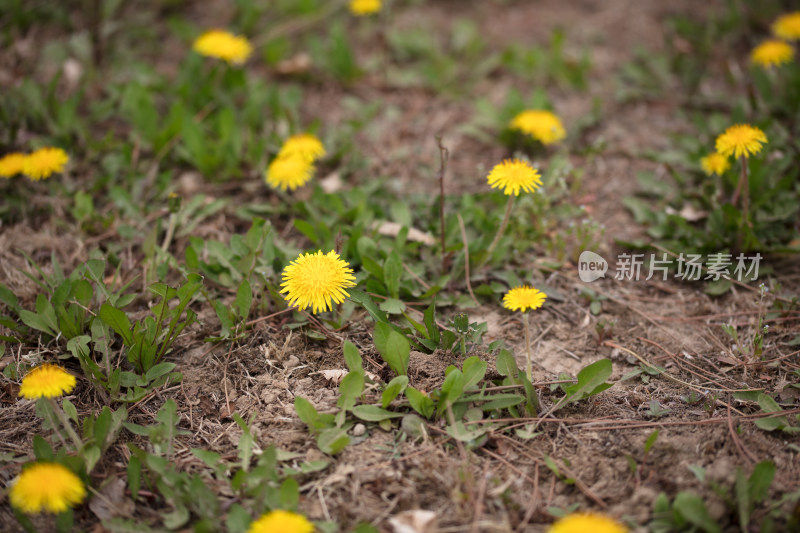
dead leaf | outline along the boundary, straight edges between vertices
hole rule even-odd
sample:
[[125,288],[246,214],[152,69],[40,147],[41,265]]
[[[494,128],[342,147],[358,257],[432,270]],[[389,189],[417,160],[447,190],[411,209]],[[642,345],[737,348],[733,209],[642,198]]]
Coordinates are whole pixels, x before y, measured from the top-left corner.
[[395,533],[434,533],[436,530],[436,515],[433,511],[419,510],[410,510],[399,513],[393,517],[389,518],[389,522],[393,528]]
[[725,364],[726,364],[734,366],[738,366],[742,363],[741,362],[737,360],[727,356],[723,355],[719,355],[718,357],[717,355],[717,360]]
[[[320,374],[328,381],[334,384],[338,385],[342,380],[350,371],[343,369],[331,369],[327,370],[322,370],[313,374]],[[365,372],[365,375],[374,381],[379,381],[379,377],[371,372]]]
[[[395,222],[385,221],[377,221],[372,224],[373,229],[376,229],[381,235],[393,237],[397,236],[403,227],[404,226]],[[431,246],[436,245],[436,240],[430,233],[426,233],[410,226],[408,233],[408,239],[415,242],[419,242],[426,245]]]
[[328,194],[332,194],[337,192],[342,189],[343,182],[339,173],[337,172],[332,172],[327,176],[319,181],[319,183],[324,192]]
[[348,373],[348,371],[343,369],[331,369],[327,370],[322,370],[316,373],[321,375],[328,381],[338,385],[342,380]]
[[693,222],[701,220],[708,216],[708,212],[696,209],[695,207],[690,204],[685,204],[679,212],[668,206],[665,208],[666,213],[672,215],[677,214],[689,222]]
[[128,517],[132,516],[135,503],[125,496],[126,482],[119,478],[113,478],[102,486],[89,502],[89,509],[102,521],[110,520],[116,517]]
[[277,74],[286,75],[295,75],[304,73],[308,71],[312,64],[312,57],[307,53],[301,52],[285,60],[280,61],[276,67]]
[[82,64],[76,58],[68,58],[62,65],[63,78],[67,85],[70,92],[74,91],[77,87],[83,75],[84,70]]

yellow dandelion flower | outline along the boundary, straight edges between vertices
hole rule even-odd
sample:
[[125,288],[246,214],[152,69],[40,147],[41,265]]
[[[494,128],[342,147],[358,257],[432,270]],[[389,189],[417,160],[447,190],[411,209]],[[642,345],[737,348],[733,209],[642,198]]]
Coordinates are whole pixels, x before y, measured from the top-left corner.
[[62,512],[82,502],[86,495],[85,487],[79,477],[61,464],[40,462],[24,469],[10,491],[9,498],[12,505],[26,513],[36,513],[44,511],[55,514]]
[[710,176],[714,174],[721,176],[723,174],[730,168],[730,162],[728,158],[719,153],[715,152],[701,159],[701,165],[706,174]]
[[773,24],[772,29],[773,34],[782,39],[791,41],[800,39],[800,11],[797,11],[780,16]]
[[364,16],[373,14],[379,12],[381,9],[381,0],[350,0],[349,6],[350,12],[357,16]]
[[274,510],[263,515],[251,524],[247,533],[312,533],[314,530],[314,526],[305,516],[295,513],[282,510]]
[[266,172],[266,181],[271,187],[276,188],[293,190],[306,184],[313,176],[315,168],[311,161],[302,157],[277,157],[270,164]]
[[225,60],[230,64],[243,64],[252,53],[252,46],[248,40],[244,37],[235,35],[223,30],[212,30],[206,32],[196,39],[193,45],[193,49],[200,54],[206,56]]
[[779,40],[768,40],[757,46],[751,53],[751,60],[752,62],[765,68],[769,68],[790,62],[794,56],[794,50],[791,45]]
[[761,151],[762,145],[768,142],[767,138],[764,132],[758,128],[747,124],[739,124],[730,127],[716,138],[716,149],[718,153],[726,157],[733,155],[736,159],[741,156],[748,157]]
[[19,391],[19,396],[29,399],[44,397],[52,398],[68,394],[73,390],[76,384],[76,378],[61,367],[53,364],[46,363],[32,369],[23,379]]
[[285,268],[282,275],[283,280],[281,293],[287,293],[284,297],[292,306],[297,306],[301,311],[311,306],[313,313],[327,310],[333,307],[333,303],[340,304],[350,295],[344,289],[356,286],[353,271],[348,263],[340,258],[334,250],[325,255],[320,249],[319,252],[302,254]]
[[493,188],[503,188],[504,194],[518,196],[521,190],[527,192],[533,192],[541,186],[541,176],[537,170],[527,163],[518,159],[506,160],[495,166],[489,174],[487,179],[489,185]]
[[552,525],[547,533],[584,533],[588,532],[595,533],[627,533],[628,529],[624,526],[616,521],[604,515],[591,513],[575,513],[562,518]]
[[295,156],[312,161],[324,156],[326,153],[324,146],[316,136],[305,133],[292,136],[285,141],[277,157],[282,158]]
[[22,171],[29,179],[37,181],[48,178],[53,174],[62,172],[69,160],[69,158],[65,151],[59,148],[50,147],[46,147],[35,151],[25,156]]
[[519,287],[513,288],[504,296],[503,305],[507,310],[526,312],[529,309],[537,309],[541,307],[546,299],[546,294],[534,288],[525,285]]
[[511,122],[509,126],[512,129],[519,130],[546,145],[555,143],[566,137],[566,132],[558,116],[549,111],[543,110],[527,110],[518,114]]
[[5,155],[0,160],[0,178],[10,178],[22,172],[23,170],[25,158],[25,154],[16,152]]

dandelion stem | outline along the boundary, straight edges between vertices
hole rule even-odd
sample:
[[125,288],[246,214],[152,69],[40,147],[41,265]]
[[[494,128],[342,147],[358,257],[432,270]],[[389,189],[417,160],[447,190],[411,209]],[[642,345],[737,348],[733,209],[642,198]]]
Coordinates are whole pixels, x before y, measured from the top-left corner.
[[741,221],[739,226],[738,243],[740,249],[743,245],[743,233],[742,229],[744,225],[750,226],[749,213],[749,185],[747,165],[747,159],[743,154],[741,157],[741,171],[739,180],[732,199],[732,204],[736,207],[738,203],[739,196],[741,195],[742,199],[741,205],[742,215]]
[[744,221],[748,226],[750,225],[749,214],[749,206],[750,202],[749,185],[748,171],[747,160],[743,155],[741,159],[742,165],[742,170],[741,177],[743,184],[743,189],[742,193],[743,199],[743,207]]
[[507,205],[503,221],[502,222],[494,239],[487,250],[486,257],[486,262],[490,259],[492,254],[504,232],[509,222],[511,214],[515,199],[515,195],[509,195],[509,199]]
[[53,408],[51,404],[46,401],[46,399],[42,398],[41,401],[42,402],[39,406],[43,412],[48,422],[52,428],[55,434],[59,439],[64,447],[68,446],[67,445],[66,441],[59,428],[59,422],[56,417]]
[[526,357],[526,374],[529,381],[533,382],[532,375],[532,360],[530,350],[530,335],[529,316],[526,311],[523,315],[523,320],[525,337]]
[[436,139],[438,147],[440,151],[440,169],[439,174],[440,196],[439,200],[440,204],[440,228],[441,250],[442,271],[445,271],[445,253],[446,249],[445,226],[445,217],[444,210],[445,204],[444,195],[445,197],[444,181],[449,155],[449,151],[442,145],[442,136],[437,136]]
[[166,253],[168,249],[173,237],[177,222],[177,213],[171,213],[169,218],[168,227],[165,236],[163,243],[162,241],[161,250]]
[[53,398],[45,398],[49,404],[51,412],[55,413],[61,424],[75,445],[75,451],[79,453],[83,445],[82,441],[73,428],[69,419],[66,414],[56,402]]
[[470,295],[475,304],[479,305],[471,286],[469,262],[469,243],[467,237],[464,222],[459,212],[457,216],[461,232],[465,255],[465,279],[467,288]]

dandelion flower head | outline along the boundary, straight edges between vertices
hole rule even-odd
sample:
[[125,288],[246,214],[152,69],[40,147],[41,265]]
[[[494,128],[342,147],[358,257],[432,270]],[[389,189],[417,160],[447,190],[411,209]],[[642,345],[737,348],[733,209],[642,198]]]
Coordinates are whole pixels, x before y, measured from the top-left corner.
[[791,41],[800,39],[800,11],[797,11],[780,16],[773,24],[772,29],[773,34],[782,39]]
[[25,158],[25,154],[16,152],[5,155],[0,160],[0,177],[5,178],[9,178],[22,172],[23,170]]
[[521,189],[526,192],[532,192],[538,189],[542,185],[540,173],[527,163],[518,159],[506,160],[495,166],[489,174],[487,179],[489,185],[493,188],[502,188],[505,195],[519,195]]
[[311,533],[315,530],[313,524],[306,518],[302,515],[284,510],[275,510],[263,515],[251,524],[247,533]]
[[519,287],[513,288],[504,296],[503,305],[506,309],[524,312],[530,309],[537,309],[541,307],[546,299],[546,294],[534,288],[525,285]]
[[349,296],[345,289],[356,285],[353,271],[348,263],[340,258],[338,254],[334,251],[325,254],[320,250],[315,253],[308,253],[302,254],[285,268],[282,275],[283,280],[281,293],[286,293],[284,297],[292,306],[296,306],[301,310],[311,307],[314,314],[333,308],[333,303],[340,304]]
[[350,0],[349,6],[350,12],[357,16],[367,16],[379,12],[381,9],[381,0]]
[[266,180],[269,186],[283,190],[293,190],[304,185],[312,178],[315,168],[311,160],[302,157],[294,156],[292,157],[276,157],[270,164],[266,172]]
[[518,130],[530,136],[546,145],[555,143],[566,137],[566,132],[562,123],[558,116],[551,112],[546,110],[527,110],[518,114],[511,122],[509,126],[511,129]]
[[756,47],[751,53],[751,60],[752,62],[765,68],[769,68],[781,65],[790,62],[794,56],[794,50],[792,46],[781,40],[767,40]]
[[24,469],[10,491],[9,498],[12,505],[23,512],[31,514],[44,511],[55,514],[62,512],[82,502],[86,495],[86,491],[80,478],[69,469],[60,464],[41,462]]
[[730,168],[730,162],[728,158],[716,152],[700,159],[701,165],[706,174],[710,176],[714,174],[721,176],[723,174]]
[[248,40],[244,37],[235,35],[223,30],[212,30],[203,34],[194,41],[193,48],[199,54],[224,60],[231,64],[243,64],[252,53],[252,46]]
[[566,516],[554,523],[548,531],[548,533],[627,533],[627,528],[614,520],[603,515],[591,513],[575,513]]
[[768,142],[765,133],[758,128],[747,124],[732,125],[716,138],[716,149],[718,153],[726,157],[733,155],[736,159],[741,156],[748,157],[761,151],[762,145]]
[[57,397],[70,393],[74,388],[76,384],[76,378],[61,367],[57,365],[45,363],[32,369],[23,379],[19,391],[19,396],[29,399],[33,399],[41,397],[46,397],[50,398]]
[[306,133],[293,135],[285,141],[277,157],[279,158],[290,157],[300,157],[312,161],[324,156],[326,152],[322,142],[316,136]]
[[49,147],[44,147],[25,156],[23,164],[22,172],[29,178],[36,181],[48,178],[53,174],[62,172],[69,160],[69,158],[65,151],[59,148]]

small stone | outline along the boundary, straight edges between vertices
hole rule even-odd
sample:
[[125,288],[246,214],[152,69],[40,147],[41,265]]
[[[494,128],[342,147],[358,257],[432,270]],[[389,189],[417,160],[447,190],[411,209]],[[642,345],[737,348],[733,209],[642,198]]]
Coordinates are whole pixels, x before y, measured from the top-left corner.
[[288,370],[298,366],[300,363],[299,359],[296,356],[292,355],[283,363],[284,368]]
[[356,437],[363,436],[366,432],[366,428],[364,424],[358,423],[353,427],[352,431],[352,435]]

